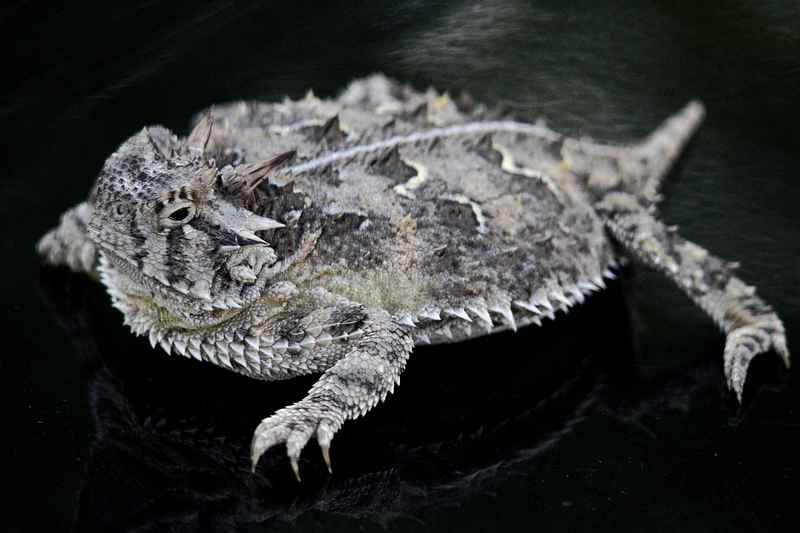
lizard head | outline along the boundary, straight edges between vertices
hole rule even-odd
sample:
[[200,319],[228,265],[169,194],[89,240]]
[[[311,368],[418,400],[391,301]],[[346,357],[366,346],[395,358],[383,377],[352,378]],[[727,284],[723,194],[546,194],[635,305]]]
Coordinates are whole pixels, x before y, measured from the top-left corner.
[[213,125],[211,115],[205,115],[186,139],[181,140],[163,127],[145,128],[122,144],[106,161],[90,196],[93,214],[88,226],[89,236],[100,248],[107,259],[144,293],[161,295],[160,300],[176,307],[194,307],[205,310],[238,308],[257,297],[267,282],[282,266],[274,248],[258,234],[285,226],[280,222],[251,211],[254,190],[294,154],[284,154],[270,160],[221,169],[208,156]]

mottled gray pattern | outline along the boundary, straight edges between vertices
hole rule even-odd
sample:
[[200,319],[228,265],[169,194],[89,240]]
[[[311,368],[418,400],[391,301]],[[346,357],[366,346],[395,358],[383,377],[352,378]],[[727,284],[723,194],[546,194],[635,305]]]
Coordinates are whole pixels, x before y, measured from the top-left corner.
[[432,90],[422,94],[377,75],[354,83],[335,100],[320,100],[310,93],[300,101],[224,104],[199,115],[189,137],[181,140],[162,127],[147,128],[130,138],[107,160],[87,201],[66,212],[60,225],[42,238],[38,249],[48,262],[99,276],[130,327],[167,351],[207,361],[259,379],[283,379],[310,373],[323,373],[305,398],[263,420],[253,438],[253,464],[271,446],[284,442],[296,475],[299,454],[309,439],[316,435],[328,465],[330,440],[345,421],[367,412],[393,390],[415,343],[453,342],[554,317],[603,287],[613,268],[630,257],[662,271],[718,322],[728,336],[724,357],[729,386],[741,397],[749,361],[757,354],[773,348],[790,364],[782,322],[752,289],[733,276],[734,267],[678,236],[655,218],[660,183],[703,117],[703,106],[693,101],[641,143],[629,146],[610,146],[562,136],[542,125],[502,120],[467,99],[458,103]]

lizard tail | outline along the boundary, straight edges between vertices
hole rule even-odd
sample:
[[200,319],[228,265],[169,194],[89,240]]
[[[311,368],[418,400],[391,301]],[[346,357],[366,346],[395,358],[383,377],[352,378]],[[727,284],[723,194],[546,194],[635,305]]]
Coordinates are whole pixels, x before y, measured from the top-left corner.
[[638,194],[654,202],[658,200],[658,194],[663,180],[668,173],[686,145],[703,120],[705,113],[704,106],[698,101],[690,101],[684,108],[664,121],[661,125],[640,143],[634,146],[628,155],[632,158],[632,163],[637,166],[643,166],[638,173],[641,177]]

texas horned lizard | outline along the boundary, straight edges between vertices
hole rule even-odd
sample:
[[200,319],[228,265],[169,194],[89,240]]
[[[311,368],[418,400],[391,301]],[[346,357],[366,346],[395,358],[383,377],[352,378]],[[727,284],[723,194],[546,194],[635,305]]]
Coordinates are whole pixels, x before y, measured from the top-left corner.
[[296,475],[302,447],[315,435],[330,468],[329,445],[344,421],[366,413],[394,389],[415,344],[459,341],[552,318],[601,288],[617,263],[631,257],[666,274],[715,320],[728,335],[723,357],[728,384],[740,399],[748,366],[755,355],[773,348],[790,364],[783,325],[771,308],[733,274],[735,267],[683,238],[656,218],[659,184],[704,116],[701,104],[692,102],[639,144],[618,147],[563,136],[542,125],[492,119],[482,105],[457,105],[445,94],[419,93],[377,75],[354,83],[336,100],[320,100],[310,93],[304,99],[273,104],[239,103],[217,107],[199,117],[189,137],[181,140],[163,127],[147,127],[123,143],[107,160],[87,200],[64,213],[60,225],[45,235],[37,247],[47,261],[98,276],[135,333],[148,334],[153,345],[267,381],[314,373],[323,374],[304,399],[264,419],[255,431],[252,447],[253,467],[267,449],[283,442]]

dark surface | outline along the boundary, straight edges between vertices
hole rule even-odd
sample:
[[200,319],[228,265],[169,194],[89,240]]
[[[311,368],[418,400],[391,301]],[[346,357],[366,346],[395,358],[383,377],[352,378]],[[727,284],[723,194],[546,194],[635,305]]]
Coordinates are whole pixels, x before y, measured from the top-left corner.
[[33,244],[64,210],[84,198],[102,161],[121,141],[144,124],[161,123],[184,134],[190,115],[216,101],[299,97],[311,86],[318,95],[332,95],[352,78],[379,70],[424,89],[429,84],[507,108],[519,119],[545,117],[556,130],[622,141],[638,138],[693,96],[705,101],[709,118],[667,188],[663,216],[689,237],[724,257],[742,261],[741,273],[782,315],[795,353],[800,322],[800,134],[800,11],[793,2],[722,2],[711,8],[672,2],[502,2],[396,2],[246,4],[237,2],[171,4],[155,1],[133,8],[87,3],[13,3],[0,8],[0,32],[7,61],[0,100],[4,176],[1,183],[3,332],[2,367],[6,472],[3,526],[12,531],[383,530],[524,531],[795,531],[800,423],[796,372],[784,372],[773,354],[756,360],[742,409],[722,387],[722,335],[686,298],[657,276],[628,270],[624,280],[556,323],[462,345],[417,350],[397,394],[363,419],[348,424],[333,443],[334,477],[326,478],[314,443],[303,454],[304,483],[297,487],[280,452],[271,453],[253,477],[246,471],[250,433],[261,418],[304,395],[310,379],[267,385],[155,351],[126,331],[101,288],[61,270],[39,270]]

